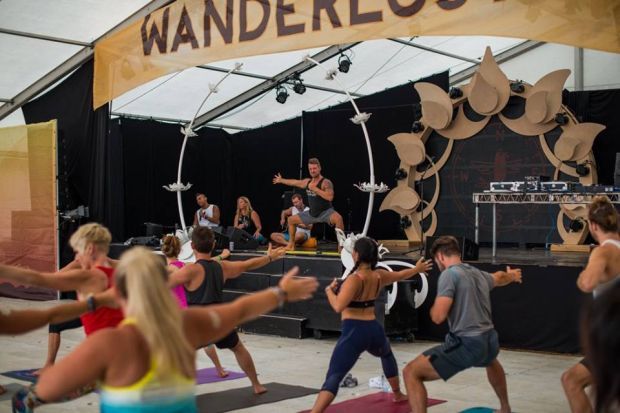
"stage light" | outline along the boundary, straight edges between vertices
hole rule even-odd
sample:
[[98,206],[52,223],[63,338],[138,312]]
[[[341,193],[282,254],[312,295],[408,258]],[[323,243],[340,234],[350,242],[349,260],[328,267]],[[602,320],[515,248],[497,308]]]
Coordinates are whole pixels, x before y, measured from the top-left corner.
[[568,116],[564,113],[557,113],[554,118],[554,119],[557,124],[562,126],[567,124],[568,122]]
[[295,93],[300,94],[300,95],[305,93],[306,92],[306,88],[302,81],[298,76],[294,81],[293,89]]
[[461,89],[457,87],[452,87],[449,92],[449,96],[451,99],[455,99],[459,98],[463,96],[463,93]]
[[288,92],[284,86],[280,85],[279,85],[276,90],[276,101],[279,103],[284,104],[289,96]]
[[518,80],[510,83],[510,88],[512,92],[517,93],[523,93],[525,89],[525,87],[521,81]]
[[418,133],[424,131],[425,128],[423,124],[419,121],[415,121],[412,125],[412,127],[411,131],[414,133]]
[[341,53],[341,54],[338,60],[338,70],[343,73],[348,73],[352,64],[352,63],[349,57]]
[[408,174],[406,170],[402,168],[398,168],[395,174],[395,180],[398,181],[407,178]]
[[581,177],[587,176],[590,172],[590,167],[586,165],[590,162],[584,162],[583,164],[579,164],[576,166],[576,170],[577,174]]
[[400,220],[400,227],[402,230],[406,230],[408,228],[413,224],[408,216],[402,216]]

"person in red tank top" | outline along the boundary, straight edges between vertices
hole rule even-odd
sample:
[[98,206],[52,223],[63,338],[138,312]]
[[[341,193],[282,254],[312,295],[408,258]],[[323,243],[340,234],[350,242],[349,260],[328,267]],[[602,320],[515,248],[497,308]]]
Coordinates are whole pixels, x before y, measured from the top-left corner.
[[[90,295],[105,291],[113,285],[113,274],[114,270],[107,256],[111,239],[111,235],[108,229],[100,224],[90,223],[81,226],[71,237],[69,242],[75,253],[76,260],[80,263],[80,268],[52,273],[40,272],[7,265],[0,265],[0,278],[21,284],[44,287],[62,291],[77,291],[78,300],[87,300]],[[102,307],[81,317],[86,335],[107,327],[115,327],[123,320],[122,310],[106,307]]]

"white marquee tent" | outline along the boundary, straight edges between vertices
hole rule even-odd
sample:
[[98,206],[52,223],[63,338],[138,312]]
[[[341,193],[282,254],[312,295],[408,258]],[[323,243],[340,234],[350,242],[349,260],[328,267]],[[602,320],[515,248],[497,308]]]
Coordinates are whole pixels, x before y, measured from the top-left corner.
[[[335,82],[326,80],[324,69],[303,63],[304,56],[320,55],[326,66],[336,68],[342,52],[353,62],[348,73],[339,73],[338,78],[354,96],[363,96],[449,69],[451,84],[459,84],[470,77],[484,52],[489,45],[508,77],[533,83],[543,75],[555,69],[568,68],[573,72],[565,84],[568,90],[588,90],[620,87],[620,55],[616,54],[512,38],[459,36],[455,37],[423,37],[376,40],[356,44],[251,57],[213,63],[165,76],[134,89],[114,100],[111,105],[113,115],[186,123],[190,120],[212,84],[217,83],[236,62],[244,63],[241,71],[229,77],[201,110],[198,124],[224,128],[231,132],[254,128],[298,116],[303,111],[317,110],[342,102],[346,98]],[[60,81],[92,56],[93,46],[98,39],[170,2],[170,0],[0,0],[0,127],[24,123],[20,107]],[[285,104],[276,103],[274,87],[284,81],[290,96]],[[291,77],[292,73],[299,73],[307,89],[304,95],[293,93]]]

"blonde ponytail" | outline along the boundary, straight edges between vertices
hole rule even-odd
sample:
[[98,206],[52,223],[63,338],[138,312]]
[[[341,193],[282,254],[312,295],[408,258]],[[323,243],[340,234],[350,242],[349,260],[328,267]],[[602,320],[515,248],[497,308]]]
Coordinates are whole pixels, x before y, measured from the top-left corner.
[[158,377],[164,380],[176,372],[188,377],[193,377],[195,372],[194,357],[195,353],[184,335],[182,316],[177,303],[167,285],[167,272],[162,260],[144,247],[134,247],[123,254],[115,273],[115,282],[119,291],[127,300],[126,316],[136,319],[136,326],[144,336],[151,351],[151,357],[156,363]]

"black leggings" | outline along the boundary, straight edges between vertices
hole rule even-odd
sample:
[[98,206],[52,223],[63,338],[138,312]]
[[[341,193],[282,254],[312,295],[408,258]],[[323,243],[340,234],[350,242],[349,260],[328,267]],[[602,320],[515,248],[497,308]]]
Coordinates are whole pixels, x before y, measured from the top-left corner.
[[336,395],[340,384],[344,377],[353,367],[360,355],[366,350],[375,357],[380,357],[384,374],[386,378],[390,378],[398,376],[398,369],[396,361],[382,326],[375,320],[359,320],[347,319],[342,321],[342,333],[335,347],[331,358],[328,372],[324,383],[321,389]]

